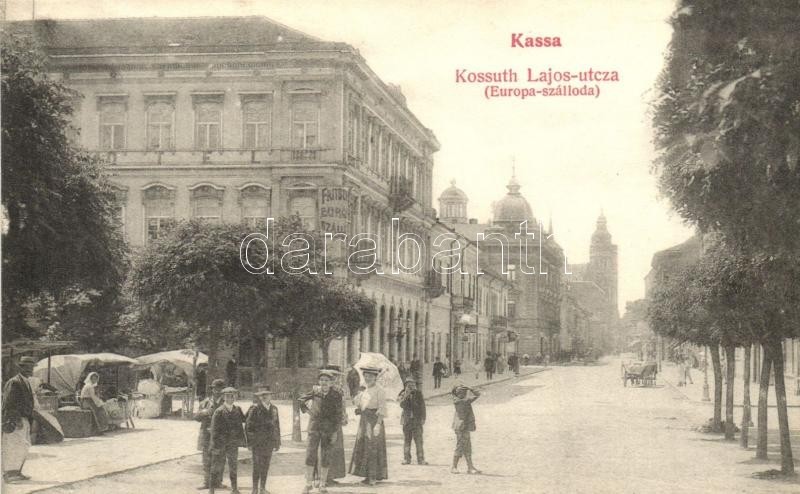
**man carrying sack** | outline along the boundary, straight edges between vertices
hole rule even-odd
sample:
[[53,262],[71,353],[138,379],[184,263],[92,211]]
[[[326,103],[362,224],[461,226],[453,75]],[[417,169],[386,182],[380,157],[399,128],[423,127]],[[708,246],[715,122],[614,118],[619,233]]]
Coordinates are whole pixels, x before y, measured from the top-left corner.
[[29,381],[35,365],[35,361],[32,357],[22,356],[17,364],[18,373],[7,382],[3,391],[2,416],[2,465],[4,480],[10,482],[30,479],[21,472],[31,445],[31,427],[35,402],[32,387]]

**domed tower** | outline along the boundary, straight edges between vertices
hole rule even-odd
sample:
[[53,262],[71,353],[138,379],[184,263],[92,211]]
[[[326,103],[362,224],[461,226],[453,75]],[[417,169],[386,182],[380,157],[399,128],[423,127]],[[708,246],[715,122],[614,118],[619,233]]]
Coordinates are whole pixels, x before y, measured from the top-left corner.
[[596,229],[591,238],[590,251],[590,259],[587,271],[588,277],[606,292],[608,302],[613,309],[614,313],[618,313],[618,258],[617,245],[612,243],[612,239],[607,227],[607,221],[602,211],[596,222]]
[[493,224],[509,228],[517,232],[520,222],[527,221],[533,226],[536,222],[530,205],[520,192],[521,187],[514,174],[513,175],[507,186],[508,191],[505,197],[499,201],[494,205]]
[[455,180],[451,180],[451,186],[444,190],[439,198],[439,205],[440,209],[439,214],[442,223],[468,223],[467,210],[468,197],[461,188],[456,187]]

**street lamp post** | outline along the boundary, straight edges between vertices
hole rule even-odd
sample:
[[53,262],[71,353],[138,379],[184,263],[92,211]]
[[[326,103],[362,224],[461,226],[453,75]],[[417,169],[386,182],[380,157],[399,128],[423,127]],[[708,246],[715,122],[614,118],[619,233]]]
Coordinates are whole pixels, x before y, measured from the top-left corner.
[[708,355],[707,348],[709,347],[704,347],[704,379],[703,390],[702,401],[710,401],[709,389],[708,380],[708,374],[707,369],[708,365]]

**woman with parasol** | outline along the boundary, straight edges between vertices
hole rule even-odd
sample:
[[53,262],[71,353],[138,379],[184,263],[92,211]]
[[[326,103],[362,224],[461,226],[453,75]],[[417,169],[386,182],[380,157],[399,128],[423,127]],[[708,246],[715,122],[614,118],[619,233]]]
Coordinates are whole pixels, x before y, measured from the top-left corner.
[[376,382],[380,369],[372,367],[360,367],[367,387],[354,399],[356,406],[356,413],[360,415],[360,421],[355,441],[349,472],[354,475],[364,477],[363,483],[374,485],[376,481],[388,479],[388,471],[386,445],[385,429],[383,421],[386,415],[386,391]]

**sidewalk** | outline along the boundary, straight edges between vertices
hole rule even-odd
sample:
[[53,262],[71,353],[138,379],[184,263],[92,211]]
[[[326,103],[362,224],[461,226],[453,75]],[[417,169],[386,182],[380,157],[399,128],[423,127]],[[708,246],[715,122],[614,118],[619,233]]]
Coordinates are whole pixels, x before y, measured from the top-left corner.
[[[680,379],[680,369],[673,364],[665,361],[662,365],[662,370],[657,379],[662,380],[690,401],[700,403],[712,403],[714,390],[713,370],[709,369],[708,377],[709,395],[712,401],[702,401],[704,376],[703,372],[697,369],[692,369],[691,374],[693,382],[683,386],[678,386]],[[795,383],[793,378],[786,376],[786,390],[787,406],[791,408],[800,408],[800,396],[795,394]],[[743,402],[743,387],[741,369],[737,369],[734,384],[734,403],[735,407],[741,407]],[[750,382],[750,400],[753,407],[757,407],[759,387],[757,383]],[[776,403],[774,387],[774,382],[772,382],[769,390],[768,401],[768,407],[775,407]],[[723,405],[724,403],[725,391],[723,387]]]
[[[31,448],[22,472],[31,477],[29,481],[3,485],[2,492],[12,494],[27,494],[60,485],[114,474],[188,456],[198,455],[197,442],[199,423],[192,420],[154,419],[136,419],[136,429],[125,429],[88,438],[67,439],[60,443],[47,445],[36,445]],[[479,387],[515,379],[513,373],[506,372],[487,382],[482,372],[477,380],[474,373],[443,379],[441,389],[433,389],[433,376],[423,376],[423,393],[427,399],[448,394],[456,383]],[[292,422],[292,407],[290,401],[276,401],[280,416],[283,445],[278,454],[296,454],[302,451],[305,445],[291,442]],[[387,427],[399,429],[400,409],[396,402],[389,402]],[[343,430],[345,436],[355,435],[358,423],[352,406],[348,406],[349,423]],[[519,378],[543,371],[543,367],[521,367]],[[309,416],[304,414],[300,417],[304,440]],[[250,458],[249,450],[242,448],[239,453],[240,460]],[[238,400],[237,404],[246,412],[251,402]]]

